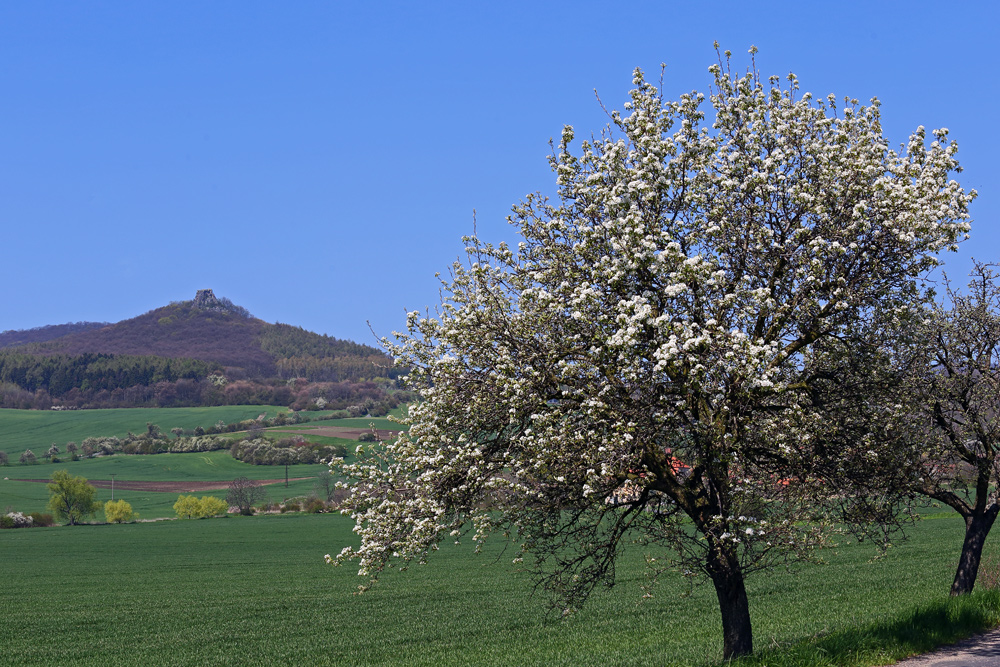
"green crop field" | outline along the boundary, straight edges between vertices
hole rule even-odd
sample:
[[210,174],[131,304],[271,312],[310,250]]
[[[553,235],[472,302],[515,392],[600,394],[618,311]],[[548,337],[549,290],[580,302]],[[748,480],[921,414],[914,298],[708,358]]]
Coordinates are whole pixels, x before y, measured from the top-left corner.
[[[685,596],[686,583],[674,575],[663,583],[652,600],[641,600],[642,552],[633,547],[624,554],[617,588],[598,591],[580,613],[559,621],[548,615],[545,596],[532,593],[531,581],[493,544],[477,557],[469,544],[444,546],[427,565],[388,575],[375,589],[358,597],[351,594],[360,581],[354,567],[330,568],[321,557],[356,541],[348,519],[336,515],[285,515],[0,531],[0,551],[4,559],[4,603],[0,609],[0,644],[9,665],[366,665],[370,664],[613,665],[717,665],[721,655],[720,624],[713,590],[703,584]],[[945,514],[919,523],[909,540],[873,563],[868,545],[848,545],[826,552],[828,563],[751,577],[750,594],[758,648],[777,647],[766,664],[800,664],[774,658],[788,653],[788,645],[816,645],[830,634],[908,619],[919,605],[944,604],[962,536],[962,521]],[[823,661],[808,664],[883,664],[863,661],[845,648],[839,653],[823,649]],[[998,596],[976,596],[965,605],[997,608]]]
[[[6,479],[0,479],[0,510],[9,507],[22,512],[43,511],[49,497],[45,484],[15,481],[19,479],[48,479],[55,470],[62,469],[91,480],[110,480],[113,472],[117,481],[169,481],[180,482],[229,481],[241,476],[259,480],[285,478],[284,466],[257,466],[237,461],[224,450],[215,452],[145,455],[118,455],[53,464],[43,463],[29,466],[13,465],[0,469]],[[143,518],[174,516],[173,505],[179,492],[163,493],[144,490],[128,490],[118,487],[114,498],[127,500]],[[289,466],[288,478],[309,478],[298,481],[291,481],[286,489],[284,482],[265,486],[270,500],[280,501],[286,498],[312,494],[317,474],[327,469],[325,465],[300,465]],[[197,491],[195,495],[214,495],[225,498],[226,490],[216,491]],[[110,499],[110,489],[98,489],[98,498],[103,502]]]
[[14,462],[27,449],[32,449],[39,458],[54,442],[63,452],[68,441],[80,442],[86,437],[109,436],[123,437],[130,431],[138,434],[145,433],[147,422],[156,423],[165,434],[175,427],[189,429],[212,426],[220,420],[229,423],[255,418],[263,412],[272,417],[288,408],[252,405],[187,408],[141,408],[65,411],[51,411],[0,409],[0,451],[6,451]]

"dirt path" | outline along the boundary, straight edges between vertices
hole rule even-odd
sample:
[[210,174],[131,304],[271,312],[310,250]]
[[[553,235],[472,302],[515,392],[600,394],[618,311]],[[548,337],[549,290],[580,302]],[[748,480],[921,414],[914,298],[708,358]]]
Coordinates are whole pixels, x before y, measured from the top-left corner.
[[927,654],[906,659],[894,664],[901,667],[995,667],[1000,664],[1000,629],[996,629],[986,633],[968,638],[957,643],[937,650]]
[[[114,480],[114,488],[120,490],[178,493],[193,493],[206,491],[227,490],[233,480],[213,481],[145,481]],[[98,488],[112,488],[112,480],[88,480],[90,484]],[[253,480],[265,485],[281,483],[286,482],[283,477],[279,479]],[[44,483],[50,483],[50,479],[14,479],[13,481]],[[297,478],[289,478],[288,482],[310,479],[313,477],[301,477]]]

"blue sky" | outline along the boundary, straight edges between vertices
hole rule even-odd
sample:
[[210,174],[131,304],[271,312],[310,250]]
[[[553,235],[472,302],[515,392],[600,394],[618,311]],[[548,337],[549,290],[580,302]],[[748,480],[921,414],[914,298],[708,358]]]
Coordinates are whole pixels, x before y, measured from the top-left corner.
[[366,321],[382,336],[403,326],[405,311],[433,306],[439,298],[435,273],[446,269],[462,250],[461,236],[472,231],[474,208],[480,236],[492,240],[512,239],[504,219],[511,206],[531,191],[551,192],[554,181],[546,163],[549,139],[570,123],[580,137],[599,132],[607,120],[594,98],[594,88],[608,107],[622,106],[636,65],[655,77],[665,62],[664,88],[669,96],[708,87],[714,40],[733,52],[737,66],[746,67],[751,44],[763,74],[798,73],[804,91],[881,99],[885,133],[893,144],[902,143],[916,126],[947,127],[959,143],[963,186],[978,189],[971,240],[946,259],[948,271],[964,284],[970,258],[1000,262],[997,114],[1000,107],[997,42],[1000,9],[988,2],[646,2],[362,3],[306,2],[0,3],[0,331],[75,321],[118,321],[211,288],[260,317],[366,343],[374,342]]

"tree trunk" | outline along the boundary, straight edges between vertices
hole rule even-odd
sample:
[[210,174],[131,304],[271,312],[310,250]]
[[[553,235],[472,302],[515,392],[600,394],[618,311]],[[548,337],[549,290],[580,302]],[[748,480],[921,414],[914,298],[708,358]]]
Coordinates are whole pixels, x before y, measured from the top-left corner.
[[1000,506],[993,505],[986,512],[979,514],[974,514],[966,518],[966,532],[958,566],[950,593],[952,597],[972,593],[978,574],[984,543],[995,520]]
[[709,554],[710,575],[716,591],[720,607],[723,629],[723,657],[727,660],[752,654],[753,648],[752,629],[747,595],[742,571],[734,558],[727,558],[723,555]]

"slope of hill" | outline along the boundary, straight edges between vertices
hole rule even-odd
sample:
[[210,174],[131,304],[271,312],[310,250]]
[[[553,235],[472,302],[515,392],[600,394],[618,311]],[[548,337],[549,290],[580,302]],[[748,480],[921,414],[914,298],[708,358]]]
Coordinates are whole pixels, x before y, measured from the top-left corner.
[[58,325],[48,325],[25,330],[9,330],[0,332],[0,349],[20,345],[43,342],[67,335],[104,327],[110,324],[106,322],[78,322]]
[[[310,332],[299,327],[264,322],[227,299],[216,297],[211,290],[199,290],[194,300],[173,303],[119,323],[99,326],[62,325],[44,328],[51,333],[67,330],[66,335],[52,336],[10,331],[7,339],[31,341],[0,349],[0,407],[43,407],[48,402],[84,407],[140,405],[213,405],[238,403],[313,404],[315,398],[342,404],[356,399],[376,400],[380,397],[372,381],[389,388],[399,373],[385,354],[373,347]],[[338,383],[344,386],[317,388],[316,383]]]

